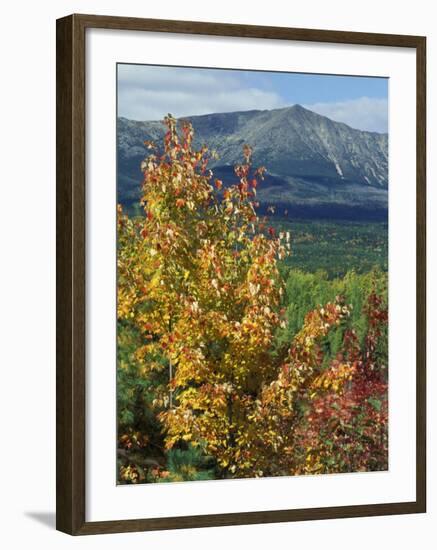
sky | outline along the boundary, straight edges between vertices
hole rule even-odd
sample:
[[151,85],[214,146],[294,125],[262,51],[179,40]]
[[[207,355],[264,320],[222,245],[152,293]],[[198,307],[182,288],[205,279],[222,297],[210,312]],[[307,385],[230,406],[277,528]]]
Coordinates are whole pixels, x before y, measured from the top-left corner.
[[257,109],[271,109],[300,104],[309,109],[357,129],[380,132],[388,132],[388,79],[384,78],[293,73],[234,70],[123,64],[117,64],[118,97],[118,116],[136,120],[160,120],[169,113],[176,117]]

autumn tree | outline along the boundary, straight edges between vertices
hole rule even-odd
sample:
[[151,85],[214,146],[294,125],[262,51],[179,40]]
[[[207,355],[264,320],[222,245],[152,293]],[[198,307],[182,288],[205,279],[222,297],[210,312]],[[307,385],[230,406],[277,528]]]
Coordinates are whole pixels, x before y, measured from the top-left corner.
[[[277,378],[269,385],[263,388],[256,415],[258,437],[254,442],[256,446],[257,467],[266,475],[286,475],[349,472],[386,469],[388,465],[388,405],[387,364],[380,361],[378,348],[386,336],[387,322],[387,310],[385,304],[375,293],[371,293],[364,308],[368,323],[364,345],[361,349],[355,330],[350,325],[350,311],[339,296],[335,302],[307,313],[303,327],[294,339]],[[323,346],[330,332],[340,329],[342,333],[341,351],[327,362]]]
[[155,403],[164,409],[160,417],[166,429],[168,449],[181,440],[204,445],[206,451],[214,454],[224,472],[232,471],[239,459],[239,448],[250,414],[246,404],[248,396],[256,397],[264,383],[269,382],[276,373],[269,352],[274,332],[280,321],[279,312],[281,289],[276,260],[288,254],[289,238],[286,234],[275,235],[273,229],[262,230],[252,202],[262,170],[252,170],[250,147],[244,146],[244,162],[235,168],[237,183],[227,188],[206,169],[210,154],[205,147],[195,152],[192,147],[192,127],[188,124],[182,125],[182,138],[178,135],[175,120],[168,116],[164,151],[161,155],[153,154],[144,162],[143,204],[146,213],[142,220],[132,221],[120,211],[119,224],[119,318],[131,318],[143,333],[145,344],[136,352],[146,370],[162,370],[163,364],[155,358],[164,356],[170,373],[169,387],[171,396],[168,401],[165,387]]

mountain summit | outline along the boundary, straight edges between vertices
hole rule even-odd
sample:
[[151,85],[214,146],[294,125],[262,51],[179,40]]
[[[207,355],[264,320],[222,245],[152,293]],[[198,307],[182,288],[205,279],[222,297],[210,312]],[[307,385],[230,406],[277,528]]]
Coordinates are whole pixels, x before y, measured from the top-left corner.
[[[267,168],[267,178],[260,187],[260,203],[268,202],[293,207],[322,208],[329,217],[329,205],[337,211],[339,207],[353,207],[368,210],[387,210],[388,170],[388,135],[358,130],[315,113],[299,105],[289,107],[270,110],[256,110],[182,117],[192,123],[195,131],[195,145],[199,146],[205,144],[219,153],[219,159],[210,165],[215,174],[226,182],[233,180],[233,166],[242,161],[242,145],[248,143],[253,149],[253,165]],[[139,169],[141,161],[147,154],[143,144],[144,140],[162,141],[165,129],[161,121],[135,121],[119,117],[117,130],[119,197],[122,203],[131,203],[137,198],[141,176]]]

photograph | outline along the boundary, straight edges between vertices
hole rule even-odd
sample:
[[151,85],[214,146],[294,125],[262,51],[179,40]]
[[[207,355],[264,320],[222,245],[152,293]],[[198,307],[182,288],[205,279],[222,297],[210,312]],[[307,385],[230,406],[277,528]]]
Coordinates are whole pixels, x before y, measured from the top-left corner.
[[366,76],[116,63],[116,150],[117,320],[116,398],[117,402],[116,481],[118,485],[381,472],[389,471],[388,348],[389,122],[389,77]]
[[210,550],[266,550],[270,546],[330,550],[431,550],[437,526],[437,500],[431,490],[437,453],[437,437],[427,437],[437,421],[437,402],[432,399],[437,327],[437,247],[431,241],[437,230],[437,193],[427,181],[437,181],[432,135],[437,136],[437,110],[427,105],[437,89],[437,45],[437,29],[431,3],[419,0],[408,11],[393,0],[355,5],[342,0],[284,3],[211,2],[66,1],[47,3],[18,0],[3,6],[2,167],[4,197],[2,257],[4,337],[2,416],[4,420],[1,548],[59,550],[129,549]]

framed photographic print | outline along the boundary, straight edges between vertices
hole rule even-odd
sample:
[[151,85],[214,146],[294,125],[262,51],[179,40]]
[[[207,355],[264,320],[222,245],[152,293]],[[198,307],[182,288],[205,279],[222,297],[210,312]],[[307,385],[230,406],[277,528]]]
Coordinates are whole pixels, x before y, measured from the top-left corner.
[[57,21],[57,529],[73,535],[412,513],[426,511],[425,382],[425,233],[426,43],[424,37],[83,15],[72,15]]

